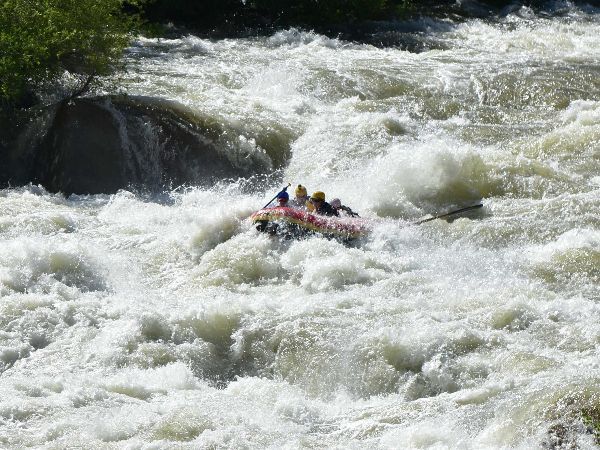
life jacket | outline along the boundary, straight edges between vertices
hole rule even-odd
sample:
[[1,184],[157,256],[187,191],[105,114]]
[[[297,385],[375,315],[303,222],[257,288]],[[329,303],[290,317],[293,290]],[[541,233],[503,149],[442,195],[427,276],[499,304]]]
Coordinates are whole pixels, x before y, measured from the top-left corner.
[[320,206],[315,212],[322,215],[331,216],[336,216],[340,217],[338,211],[333,208],[328,202],[323,201]]
[[306,208],[308,208],[307,204],[309,203],[308,196],[304,198],[300,197],[302,198],[295,197],[291,199],[290,198],[289,204],[288,206],[299,209]]

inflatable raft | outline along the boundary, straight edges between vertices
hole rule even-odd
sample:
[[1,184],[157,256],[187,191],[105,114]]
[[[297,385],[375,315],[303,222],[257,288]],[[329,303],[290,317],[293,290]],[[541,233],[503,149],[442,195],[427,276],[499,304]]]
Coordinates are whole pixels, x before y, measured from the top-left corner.
[[368,223],[365,219],[353,217],[333,217],[314,214],[307,211],[288,207],[274,207],[262,209],[252,214],[249,220],[256,225],[257,230],[290,238],[299,238],[316,233],[326,236],[347,240],[355,239],[366,235],[370,230]]

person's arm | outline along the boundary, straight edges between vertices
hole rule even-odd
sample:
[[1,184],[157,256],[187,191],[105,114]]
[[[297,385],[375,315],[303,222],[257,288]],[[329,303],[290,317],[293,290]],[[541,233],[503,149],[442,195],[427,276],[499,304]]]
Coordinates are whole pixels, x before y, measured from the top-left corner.
[[359,215],[359,214],[355,212],[349,207],[343,205],[342,204],[341,209],[347,212],[350,216],[354,217],[358,217]]

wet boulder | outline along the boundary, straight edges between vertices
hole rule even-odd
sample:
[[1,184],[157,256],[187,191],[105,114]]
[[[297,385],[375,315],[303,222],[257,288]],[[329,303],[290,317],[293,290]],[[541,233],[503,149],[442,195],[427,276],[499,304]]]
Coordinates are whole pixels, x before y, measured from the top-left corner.
[[8,183],[15,185],[31,182],[40,184],[54,192],[85,194],[112,193],[122,188],[141,187],[152,190],[163,190],[184,184],[205,185],[227,178],[245,177],[270,171],[283,163],[284,159],[280,158],[274,162],[267,152],[258,145],[239,145],[240,141],[247,144],[248,139],[240,139],[240,133],[227,125],[175,102],[156,98],[124,96],[105,96],[90,98],[82,98],[57,104],[38,112],[21,132],[17,141],[8,152]]

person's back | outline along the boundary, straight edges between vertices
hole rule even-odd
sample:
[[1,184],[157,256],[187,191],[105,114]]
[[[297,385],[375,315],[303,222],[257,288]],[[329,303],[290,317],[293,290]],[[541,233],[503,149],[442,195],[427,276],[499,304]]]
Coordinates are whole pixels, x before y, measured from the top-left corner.
[[338,211],[333,208],[330,204],[325,201],[323,201],[321,205],[317,208],[316,207],[316,212],[323,215],[330,216],[339,216],[339,215]]
[[331,201],[331,206],[339,213],[341,211],[345,212],[345,214],[351,217],[359,217],[359,214],[355,212],[349,207],[342,205],[340,198],[336,198]]
[[330,204],[325,201],[325,194],[321,191],[317,191],[311,196],[310,201],[314,206],[314,212],[321,215],[332,216],[339,216],[339,214]]
[[295,190],[295,197],[289,201],[289,206],[299,209],[306,209],[309,198],[307,194],[307,189],[303,186],[299,184]]

